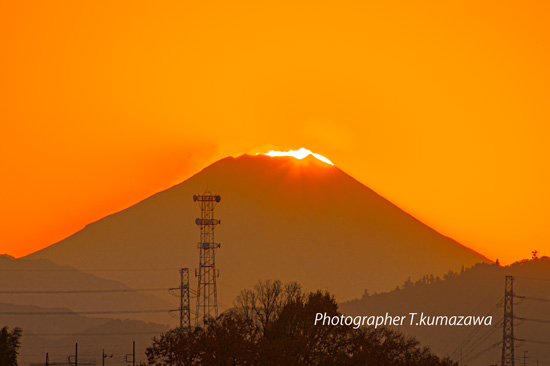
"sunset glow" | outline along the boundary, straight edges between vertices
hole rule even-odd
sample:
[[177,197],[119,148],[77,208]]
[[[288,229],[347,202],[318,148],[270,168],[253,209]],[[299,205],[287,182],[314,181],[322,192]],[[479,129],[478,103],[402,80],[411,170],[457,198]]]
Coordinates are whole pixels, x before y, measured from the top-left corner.
[[531,250],[550,255],[550,232],[548,228],[550,137],[550,67],[550,1],[481,1],[365,2],[287,1],[270,2],[94,1],[0,1],[0,103],[2,175],[0,182],[0,252],[20,257],[62,240],[92,222],[119,211],[187,179],[209,165],[226,157],[306,147],[329,157],[342,170],[437,231],[503,264],[531,256]]
[[289,156],[293,157],[297,159],[302,159],[309,155],[311,155],[321,161],[331,165],[334,165],[330,160],[323,156],[319,154],[314,153],[310,150],[303,148],[298,149],[300,150],[280,151],[276,151],[272,150],[264,154],[270,156],[274,157],[279,156]]

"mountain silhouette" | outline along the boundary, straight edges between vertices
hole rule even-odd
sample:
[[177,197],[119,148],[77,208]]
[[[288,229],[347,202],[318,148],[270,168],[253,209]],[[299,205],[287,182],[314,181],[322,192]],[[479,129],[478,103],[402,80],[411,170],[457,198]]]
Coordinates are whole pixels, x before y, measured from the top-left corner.
[[[237,158],[228,157],[213,164],[187,180],[122,211],[91,224],[68,238],[28,256],[32,259],[48,259],[59,264],[70,265],[84,271],[88,269],[110,269],[100,273],[102,277],[120,281],[134,288],[179,286],[178,267],[189,267],[193,273],[198,264],[197,244],[200,235],[194,219],[201,213],[192,197],[207,190],[222,196],[214,215],[223,222],[216,230],[216,240],[222,244],[215,256],[220,273],[218,282],[219,301],[222,309],[229,307],[239,290],[249,287],[259,279],[276,278],[285,281],[299,281],[307,290],[324,289],[331,291],[341,301],[357,297],[366,288],[376,291],[391,289],[409,277],[417,278],[427,273],[438,274],[487,261],[485,257],[436,232],[336,167],[321,162],[310,156],[300,160],[290,157],[276,157],[243,155]],[[196,279],[191,275],[191,287],[196,288]]]
[[[44,259],[37,260],[15,259],[0,256],[0,302],[13,305],[17,307],[32,305],[51,308],[67,308],[76,312],[115,312],[123,310],[128,313],[103,314],[104,317],[144,320],[167,324],[174,320],[168,312],[153,312],[142,314],[135,311],[148,310],[168,310],[177,308],[177,302],[175,298],[170,302],[156,295],[163,292],[168,294],[168,286],[163,289],[151,289],[152,291],[137,291],[120,282],[102,278],[89,273],[84,273],[73,267],[60,265]],[[34,320],[45,321],[37,316]]]
[[407,315],[412,312],[438,316],[469,315],[493,316],[492,326],[410,326],[410,321],[397,328],[405,333],[413,336],[441,356],[449,355],[455,360],[459,360],[461,352],[464,364],[475,366],[500,364],[503,331],[502,326],[505,276],[514,276],[514,304],[516,348],[516,356],[522,362],[523,350],[528,350],[531,361],[538,358],[543,362],[550,360],[550,307],[550,258],[543,257],[539,259],[517,262],[509,266],[500,266],[496,264],[478,264],[459,273],[448,273],[442,278],[427,276],[415,283],[408,281],[400,288],[386,293],[364,294],[362,298],[340,304],[341,311],[349,315],[384,315],[388,313],[394,315]]
[[[169,329],[166,325],[152,323],[135,320],[112,319],[103,317],[92,317],[76,314],[68,315],[46,315],[57,312],[65,314],[70,314],[72,310],[65,308],[51,308],[28,305],[19,305],[7,304],[0,302],[0,307],[2,326],[7,326],[12,329],[17,326],[23,328],[22,345],[18,359],[19,365],[44,364],[45,353],[49,352],[50,364],[67,364],[67,357],[74,354],[75,343],[79,343],[79,363],[89,363],[95,360],[95,364],[101,364],[102,347],[109,354],[116,354],[117,364],[125,364],[124,355],[132,352],[132,340],[136,341],[136,360],[146,361],[144,356],[145,348],[151,344],[151,338]],[[4,315],[8,313],[27,312],[38,314],[44,313],[45,315]],[[113,359],[110,364],[116,364]]]

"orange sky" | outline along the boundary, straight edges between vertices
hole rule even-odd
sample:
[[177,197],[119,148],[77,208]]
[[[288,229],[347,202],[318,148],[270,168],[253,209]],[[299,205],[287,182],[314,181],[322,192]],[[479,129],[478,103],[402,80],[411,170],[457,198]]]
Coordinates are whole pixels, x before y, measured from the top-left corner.
[[0,158],[2,173],[0,183],[0,250],[19,257],[59,240],[91,222],[179,182],[216,159],[239,154],[268,143],[284,148],[304,147],[328,157],[334,164],[436,229],[491,258],[507,262],[528,257],[533,249],[550,256],[549,209],[550,71],[550,3],[546,1],[299,1],[124,2],[6,1],[0,2]]

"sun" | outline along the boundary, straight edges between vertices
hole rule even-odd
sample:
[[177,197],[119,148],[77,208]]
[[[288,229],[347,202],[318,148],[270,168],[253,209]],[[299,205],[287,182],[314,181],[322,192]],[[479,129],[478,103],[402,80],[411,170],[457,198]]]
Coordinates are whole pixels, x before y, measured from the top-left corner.
[[293,157],[297,159],[302,159],[309,155],[311,155],[321,161],[330,165],[334,165],[329,159],[319,154],[314,153],[310,150],[303,148],[298,149],[300,150],[280,151],[271,150],[266,153],[256,153],[257,155],[260,154],[266,155],[274,157],[283,156],[288,156]]

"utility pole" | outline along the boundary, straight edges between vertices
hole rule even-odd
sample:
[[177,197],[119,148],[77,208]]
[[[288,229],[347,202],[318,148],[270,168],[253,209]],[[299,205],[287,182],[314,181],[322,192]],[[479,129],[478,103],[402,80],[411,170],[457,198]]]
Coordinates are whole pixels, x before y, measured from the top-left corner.
[[514,296],[513,288],[514,276],[506,276],[505,281],[504,311],[503,326],[502,355],[502,361],[501,366],[515,366],[514,345],[514,322],[513,324],[514,316],[513,310]]
[[108,358],[112,358],[113,356],[113,354],[109,355],[106,355],[103,348],[102,353],[102,366],[105,366],[105,359]]
[[69,355],[68,358],[68,364],[69,364],[73,363],[72,361],[71,363],[71,357],[75,357],[74,358],[74,366],[77,366],[78,364],[78,343],[75,343],[75,354],[73,355]]
[[[131,354],[126,354],[125,357],[125,361],[128,363],[132,362],[132,366],[135,366],[135,341],[133,341],[133,353]],[[129,356],[132,356],[132,361],[128,360]]]
[[204,323],[208,318],[216,318],[218,315],[216,278],[220,276],[215,265],[215,252],[221,245],[215,242],[214,235],[214,228],[222,222],[214,217],[214,207],[222,198],[218,195],[214,195],[207,191],[202,195],[194,195],[193,200],[199,204],[201,211],[201,218],[197,218],[195,222],[200,228],[200,241],[197,246],[199,250],[199,267],[195,274],[198,279],[197,295],[196,324],[197,327]]

